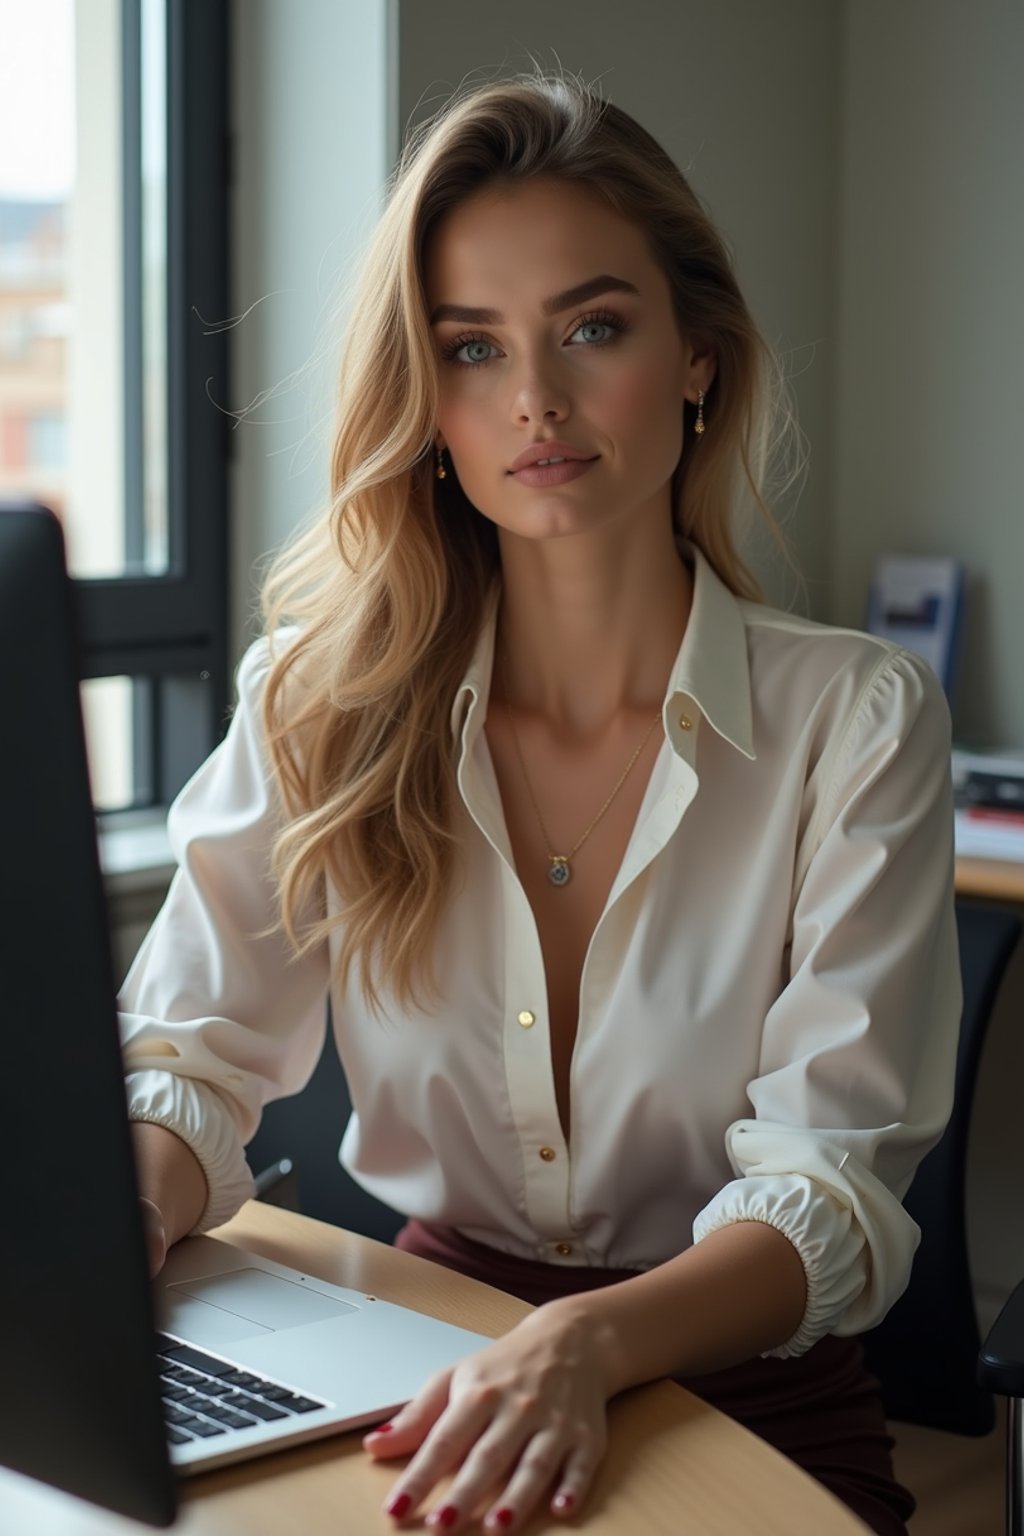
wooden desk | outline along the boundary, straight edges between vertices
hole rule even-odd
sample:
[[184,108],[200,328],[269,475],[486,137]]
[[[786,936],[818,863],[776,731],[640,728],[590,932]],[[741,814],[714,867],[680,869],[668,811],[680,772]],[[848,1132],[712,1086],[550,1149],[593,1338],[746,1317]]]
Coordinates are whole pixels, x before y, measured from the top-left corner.
[[[676,1385],[664,1381],[621,1395],[610,1407],[610,1449],[582,1516],[569,1524],[542,1513],[523,1528],[532,1536],[577,1530],[589,1536],[630,1536],[638,1530],[656,1536],[749,1536],[863,1536],[867,1528],[813,1480],[756,1437]],[[278,1536],[293,1529],[311,1536],[387,1536],[397,1529],[380,1508],[401,1464],[374,1464],[362,1450],[358,1431],[183,1480],[181,1513],[174,1530],[182,1536]],[[362,1290],[494,1336],[510,1329],[529,1309],[503,1293],[381,1244],[267,1205],[252,1202],[216,1235],[340,1285]],[[152,1529],[93,1507],[0,1468],[0,1531],[15,1536],[139,1536]]]
[[955,866],[955,889],[960,894],[1013,902],[1024,902],[1024,865],[1013,861],[971,858],[957,858]]

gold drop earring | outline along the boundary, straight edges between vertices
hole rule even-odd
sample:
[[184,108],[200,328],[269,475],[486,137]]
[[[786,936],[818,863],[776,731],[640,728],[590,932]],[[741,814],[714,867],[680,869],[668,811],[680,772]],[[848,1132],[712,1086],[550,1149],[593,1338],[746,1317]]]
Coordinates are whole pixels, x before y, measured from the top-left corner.
[[705,425],[703,417],[703,408],[705,396],[703,390],[698,390],[698,408],[695,426],[695,431],[698,436],[704,435],[705,430]]
[[439,480],[444,480],[447,476],[447,471],[444,464],[444,449],[438,445],[436,452],[436,458],[435,477]]

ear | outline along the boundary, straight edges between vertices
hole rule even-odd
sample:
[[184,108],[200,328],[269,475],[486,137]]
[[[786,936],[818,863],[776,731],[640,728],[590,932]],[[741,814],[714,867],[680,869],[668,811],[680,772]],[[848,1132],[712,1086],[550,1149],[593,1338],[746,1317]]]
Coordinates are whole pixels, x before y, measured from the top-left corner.
[[689,336],[690,361],[687,370],[686,398],[693,403],[697,402],[699,393],[707,394],[716,375],[717,369],[717,353],[710,338],[699,333]]

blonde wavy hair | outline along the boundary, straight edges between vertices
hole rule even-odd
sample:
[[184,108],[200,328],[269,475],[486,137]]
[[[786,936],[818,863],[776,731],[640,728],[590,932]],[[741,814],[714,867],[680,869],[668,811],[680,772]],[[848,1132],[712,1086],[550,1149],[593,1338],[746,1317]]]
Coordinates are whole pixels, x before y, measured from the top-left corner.
[[[355,965],[368,1004],[380,1008],[382,983],[404,1005],[433,1003],[439,995],[431,955],[437,922],[457,872],[455,750],[450,714],[501,570],[495,528],[465,497],[453,472],[439,482],[432,471],[437,424],[437,360],[424,297],[423,268],[426,242],[448,212],[487,185],[546,177],[580,182],[643,228],[670,285],[680,329],[709,339],[717,355],[717,374],[703,406],[707,432],[681,459],[671,485],[677,531],[698,545],[724,582],[738,595],[759,599],[759,587],[736,550],[733,516],[744,499],[774,524],[763,497],[779,397],[777,368],[740,294],[724,244],[683,175],[658,143],[632,118],[574,77],[536,74],[478,87],[453,100],[409,138],[362,270],[344,343],[328,514],[283,547],[265,578],[261,601],[273,659],[264,695],[264,731],[288,819],[272,850],[282,926],[299,958],[341,925],[338,979],[345,986]],[[274,631],[286,624],[299,626],[285,648],[273,647]],[[324,893],[329,881],[339,895],[339,911],[328,914]],[[684,429],[692,446],[693,407],[686,403]]]

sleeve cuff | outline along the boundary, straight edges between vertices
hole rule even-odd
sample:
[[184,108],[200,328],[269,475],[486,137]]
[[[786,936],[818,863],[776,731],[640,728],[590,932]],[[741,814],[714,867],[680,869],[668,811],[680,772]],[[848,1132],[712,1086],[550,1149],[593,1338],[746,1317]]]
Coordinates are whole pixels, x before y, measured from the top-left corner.
[[129,1119],[162,1125],[179,1136],[189,1147],[202,1167],[209,1191],[207,1205],[190,1235],[200,1235],[227,1222],[255,1192],[255,1187],[237,1128],[223,1100],[211,1086],[164,1071],[148,1070],[127,1074],[126,1085]]
[[764,1352],[766,1356],[782,1358],[803,1354],[838,1325],[865,1287],[868,1268],[866,1242],[849,1208],[807,1177],[794,1176],[744,1177],[725,1186],[694,1222],[693,1236],[695,1244],[718,1229],[739,1221],[759,1221],[778,1229],[793,1243],[803,1263],[807,1285],[807,1302],[801,1325],[784,1345]]

